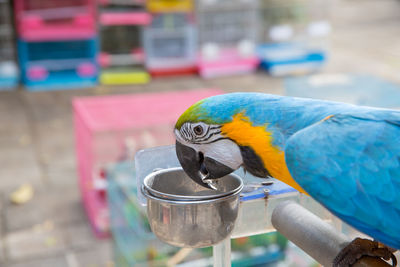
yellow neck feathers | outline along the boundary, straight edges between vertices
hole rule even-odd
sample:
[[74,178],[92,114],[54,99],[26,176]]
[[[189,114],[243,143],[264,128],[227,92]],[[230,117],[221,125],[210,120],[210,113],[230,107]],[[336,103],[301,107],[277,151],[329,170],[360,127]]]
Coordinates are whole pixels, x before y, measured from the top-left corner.
[[260,157],[263,162],[264,166],[271,175],[276,178],[298,190],[304,193],[306,192],[297,184],[288,171],[285,161],[284,152],[272,144],[272,137],[270,132],[268,132],[264,126],[253,126],[248,117],[241,113],[240,114],[235,115],[232,121],[222,126],[221,130],[223,135],[224,135],[235,141],[239,146],[248,146],[252,148],[256,154]]

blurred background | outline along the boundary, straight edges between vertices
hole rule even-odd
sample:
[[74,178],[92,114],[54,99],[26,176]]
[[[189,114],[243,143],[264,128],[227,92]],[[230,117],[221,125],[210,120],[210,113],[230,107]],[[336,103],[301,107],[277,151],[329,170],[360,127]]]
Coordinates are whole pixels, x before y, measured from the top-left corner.
[[[186,266],[211,266],[211,249],[181,250],[158,242],[150,231],[143,208],[136,201],[135,190],[129,190],[119,181],[135,179],[133,156],[138,149],[173,143],[172,128],[180,113],[196,101],[205,97],[226,92],[250,91],[333,100],[380,107],[400,108],[400,1],[394,0],[91,0],[0,0],[0,267],[35,267]],[[272,233],[232,240],[233,266],[319,266],[279,234]]]

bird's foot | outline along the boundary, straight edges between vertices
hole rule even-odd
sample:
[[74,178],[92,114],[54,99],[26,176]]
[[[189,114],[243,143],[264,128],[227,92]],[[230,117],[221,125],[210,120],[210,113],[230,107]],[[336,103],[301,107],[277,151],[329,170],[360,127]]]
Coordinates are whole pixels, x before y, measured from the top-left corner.
[[333,262],[333,267],[349,267],[362,257],[365,256],[369,256],[381,258],[387,261],[391,259],[392,261],[392,266],[396,266],[397,262],[396,258],[393,253],[395,250],[391,249],[376,241],[368,240],[369,239],[356,238],[351,242],[343,249],[341,251],[336,257]]

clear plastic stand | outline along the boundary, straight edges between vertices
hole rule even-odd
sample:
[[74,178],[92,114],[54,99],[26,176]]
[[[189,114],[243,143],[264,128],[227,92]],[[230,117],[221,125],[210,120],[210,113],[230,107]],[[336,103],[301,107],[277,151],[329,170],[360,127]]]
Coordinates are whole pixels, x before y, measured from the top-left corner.
[[[298,203],[323,219],[331,222],[335,219],[326,209],[309,197],[300,193],[289,186],[273,178],[263,179],[257,178],[239,169],[235,173],[243,179],[245,185],[240,196],[240,204],[238,217],[231,238],[243,237],[276,231],[272,225],[271,220],[271,216],[274,209],[281,201],[291,200]],[[136,154],[135,161],[137,184],[138,189],[142,187],[143,181],[147,175],[155,170],[175,167],[179,167],[180,165],[175,152],[175,146],[166,146],[148,149],[140,151]],[[230,251],[231,253],[230,240],[229,238],[213,247],[214,266],[219,267],[231,266]],[[138,195],[139,201],[142,205],[146,205],[146,199],[139,190]]]
[[213,261],[214,267],[230,267],[231,265],[231,243],[230,238],[225,239],[225,240],[218,244],[213,246]]

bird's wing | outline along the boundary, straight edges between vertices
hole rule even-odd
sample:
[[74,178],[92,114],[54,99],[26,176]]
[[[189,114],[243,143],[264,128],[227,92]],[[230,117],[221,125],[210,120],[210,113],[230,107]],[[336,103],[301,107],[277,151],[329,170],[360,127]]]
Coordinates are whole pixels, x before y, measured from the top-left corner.
[[388,245],[400,249],[400,119],[385,120],[347,115],[336,115],[312,125],[294,134],[287,142],[285,149],[285,159],[289,170],[294,179],[314,198],[347,223],[367,234]]

